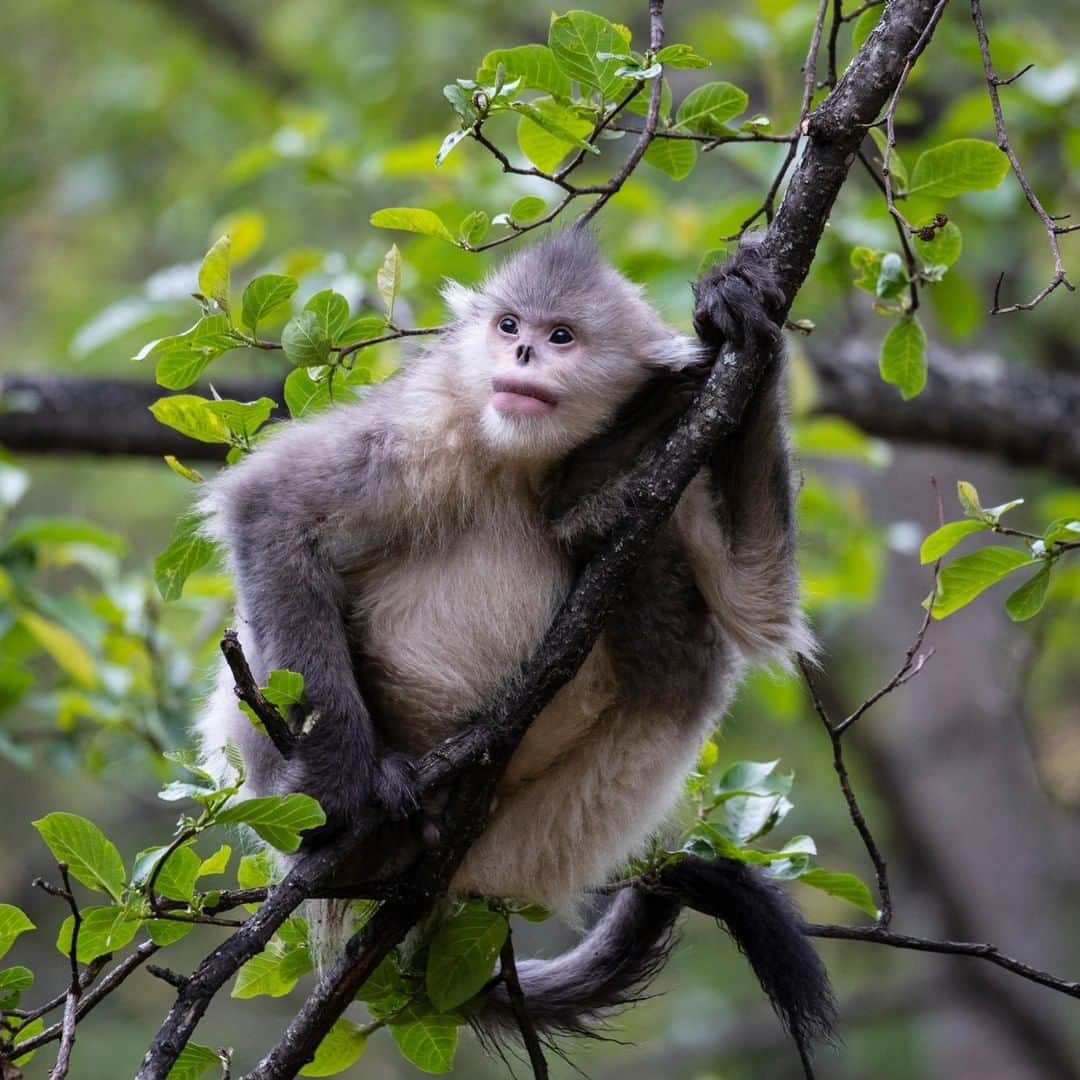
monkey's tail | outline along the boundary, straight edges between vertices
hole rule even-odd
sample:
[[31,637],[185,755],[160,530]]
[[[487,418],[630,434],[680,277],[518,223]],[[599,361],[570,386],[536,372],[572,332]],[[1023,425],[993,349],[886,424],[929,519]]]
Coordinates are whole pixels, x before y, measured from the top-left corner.
[[[646,892],[630,887],[623,889],[597,924],[575,948],[551,961],[529,960],[517,965],[526,1010],[540,1035],[589,1034],[612,1010],[641,998],[674,945],[676,920],[683,903],[721,920],[749,964],[807,1064],[815,1041],[833,1038],[837,1009],[824,965],[803,932],[801,918],[785,891],[745,863],[723,858],[704,859],[688,855],[662,873],[662,883],[673,895]],[[490,992],[479,1012],[470,1019],[483,1036],[495,1041],[519,1035],[518,1024],[504,985],[499,984]]]

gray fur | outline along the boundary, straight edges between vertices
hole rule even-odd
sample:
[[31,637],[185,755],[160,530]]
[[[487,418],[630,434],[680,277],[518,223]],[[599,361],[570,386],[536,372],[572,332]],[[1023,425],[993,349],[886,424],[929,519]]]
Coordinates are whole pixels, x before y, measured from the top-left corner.
[[[236,580],[241,639],[257,678],[278,666],[304,673],[306,706],[318,719],[293,760],[285,763],[237,710],[226,671],[200,726],[205,747],[239,741],[255,792],[305,790],[321,800],[335,829],[380,805],[399,815],[412,809],[410,759],[437,744],[514,672],[536,646],[571,584],[592,518],[610,514],[602,482],[629,464],[639,446],[674,420],[703,370],[701,345],[667,327],[634,286],[601,260],[589,238],[576,230],[548,239],[509,260],[476,292],[451,284],[445,294],[457,317],[450,331],[365,399],[289,425],[211,484],[205,503]],[[726,460],[716,461],[695,480],[622,597],[583,668],[538,717],[509,765],[488,827],[469,852],[451,886],[456,893],[513,898],[564,910],[636,851],[675,806],[686,774],[732,696],[747,661],[782,660],[810,644],[797,604],[790,473],[778,379]],[[617,1003],[654,968],[675,918],[670,909],[637,898],[622,900],[560,968],[522,965],[526,984],[563,1002],[555,1028],[573,1028],[566,1016],[579,986],[586,1013],[598,1008],[601,982]],[[523,373],[558,396],[551,415],[502,415],[493,406],[492,376]],[[506,313],[520,320],[527,369],[496,326]],[[724,291],[706,278],[699,301],[699,331]],[[560,351],[547,343],[554,324],[571,326],[576,341]],[[610,952],[603,977],[589,982],[589,961]],[[731,337],[739,314],[724,310],[725,333]],[[576,505],[593,508],[573,524]]]

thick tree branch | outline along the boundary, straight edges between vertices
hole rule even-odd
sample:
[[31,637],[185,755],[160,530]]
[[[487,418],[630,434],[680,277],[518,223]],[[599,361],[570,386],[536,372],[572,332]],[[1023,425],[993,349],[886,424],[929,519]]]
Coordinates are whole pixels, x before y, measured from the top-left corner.
[[[1080,412],[1080,377],[1066,372],[1032,370],[990,353],[957,354],[931,343],[927,388],[918,397],[906,402],[880,378],[876,344],[856,339],[832,351],[811,341],[808,359],[818,380],[814,411],[842,416],[870,435],[994,455],[1013,465],[1052,469],[1080,481],[1080,433],[1074,419]],[[64,376],[0,374],[0,446],[27,453],[83,453],[158,457],[172,453],[188,461],[223,461],[227,447],[193,441],[158,423],[147,410],[163,393],[153,384],[132,380],[88,379]],[[241,401],[266,396],[281,400],[280,379],[216,384],[221,395]],[[3,411],[7,400],[22,411]]]
[[814,350],[810,358],[817,380],[816,411],[840,415],[870,434],[919,443],[934,443],[997,456],[1012,464],[1053,469],[1074,479],[1080,479],[1080,433],[1074,420],[1080,413],[1080,379],[1073,375],[1020,368],[992,354],[971,354],[960,357],[932,346],[926,390],[906,403],[895,390],[880,379],[876,347],[857,339],[833,352]]

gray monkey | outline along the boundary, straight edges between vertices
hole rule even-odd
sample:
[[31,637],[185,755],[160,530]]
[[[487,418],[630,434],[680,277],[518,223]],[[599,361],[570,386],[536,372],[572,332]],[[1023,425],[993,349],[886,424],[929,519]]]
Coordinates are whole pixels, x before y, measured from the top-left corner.
[[[535,720],[505,772],[492,816],[451,882],[454,894],[505,897],[564,911],[635,852],[671,811],[703,742],[727,707],[748,663],[784,662],[813,646],[798,604],[790,473],[776,314],[782,301],[763,259],[748,246],[695,284],[697,341],[668,328],[637,287],[603,261],[587,233],[570,229],[509,258],[475,291],[452,283],[444,292],[454,317],[448,331],[365,399],[286,426],[211,484],[203,504],[235,578],[240,639],[257,678],[278,667],[305,675],[305,710],[315,722],[288,762],[237,710],[227,669],[199,725],[203,746],[239,743],[254,793],[306,791],[321,801],[334,831],[377,809],[400,819],[416,809],[412,759],[444,740],[521,665],[537,645],[595,540],[622,506],[617,479],[642,446],[670,429],[721,348],[769,356],[769,372],[735,438],[694,479],[618,602],[585,664]],[[785,893],[739,862],[686,858],[664,879],[668,887],[724,920],[801,1047],[831,1031],[834,1011],[827,978]],[[544,1032],[581,1031],[610,1007],[637,996],[669,949],[679,900],[626,888],[576,949],[552,961],[519,965],[529,1011]],[[509,1002],[497,987],[476,1010],[475,1022],[493,1032],[514,1027]]]

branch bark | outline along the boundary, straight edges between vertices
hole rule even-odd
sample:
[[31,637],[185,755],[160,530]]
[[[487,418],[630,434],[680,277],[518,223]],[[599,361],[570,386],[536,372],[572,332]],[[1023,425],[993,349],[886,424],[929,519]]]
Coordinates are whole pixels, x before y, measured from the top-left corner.
[[[857,338],[833,350],[811,343],[808,359],[817,380],[813,412],[844,417],[869,435],[915,443],[936,445],[987,454],[1017,466],[1051,469],[1080,481],[1080,433],[1074,419],[1080,412],[1080,377],[1066,372],[1031,370],[987,351],[961,355],[931,344],[928,383],[922,394],[906,403],[879,376],[876,344]],[[0,375],[0,401],[9,402],[6,412],[0,405],[0,445],[24,453],[87,453],[105,455],[163,456],[170,453],[189,461],[223,461],[226,447],[194,441],[158,423],[147,410],[163,393],[157,386],[141,381],[11,373]],[[265,396],[281,400],[281,380],[267,379],[216,385],[223,396],[243,401]]]

